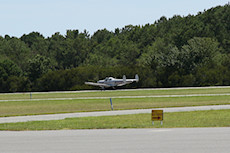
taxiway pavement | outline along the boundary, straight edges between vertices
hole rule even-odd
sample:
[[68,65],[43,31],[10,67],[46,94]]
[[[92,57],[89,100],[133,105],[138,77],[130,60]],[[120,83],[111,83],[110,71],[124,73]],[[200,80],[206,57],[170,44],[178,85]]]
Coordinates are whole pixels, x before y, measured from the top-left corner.
[[229,145],[230,139],[230,127],[225,128],[183,128],[161,129],[118,129],[96,130],[71,130],[49,131],[23,131],[19,132],[11,131],[0,131],[0,152],[7,153],[62,153],[66,152],[71,153],[139,153],[154,153],[152,152],[161,153],[229,153],[230,149]]

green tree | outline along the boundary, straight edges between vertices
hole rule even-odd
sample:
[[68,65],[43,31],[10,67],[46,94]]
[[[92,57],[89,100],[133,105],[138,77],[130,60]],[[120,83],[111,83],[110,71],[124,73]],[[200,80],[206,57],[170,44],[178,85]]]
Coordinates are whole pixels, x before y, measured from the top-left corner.
[[31,54],[30,48],[28,48],[28,47],[24,42],[20,41],[20,39],[13,37],[13,38],[1,42],[0,50],[1,54],[11,60],[23,70],[25,70],[26,66],[26,60],[28,60],[30,58]]
[[28,76],[32,82],[36,80],[38,78],[42,76],[42,74],[43,74],[47,73],[50,68],[50,62],[49,58],[47,58],[38,54],[39,55],[37,55],[33,58],[28,61],[28,66],[27,70]]
[[[188,45],[184,45],[182,48],[181,53],[181,60],[183,64],[183,69],[185,69],[187,71],[192,71],[199,66],[203,67],[201,66],[212,64],[214,61],[215,57],[219,56],[221,53],[221,49],[219,48],[219,44],[216,40],[209,38],[204,38],[194,37],[194,38],[188,41]],[[215,61],[217,62],[219,61]],[[214,63],[216,64],[218,63]]]
[[52,65],[57,69],[62,69],[63,67],[63,59],[62,52],[65,51],[65,37],[64,37],[58,32],[52,35],[52,37],[48,39],[49,41],[49,45],[48,52],[50,56],[49,55]]
[[160,38],[158,38],[152,45],[148,47],[145,53],[143,53],[139,60],[139,65],[144,65],[149,66],[153,69],[163,68],[168,67],[172,67],[176,66],[180,64],[179,57],[179,53],[180,53],[177,47],[176,47],[171,44],[167,44],[167,42]]
[[46,40],[43,35],[42,35],[38,32],[31,32],[30,34],[26,35],[25,34],[19,39],[21,40],[26,44],[27,44],[31,51],[33,55],[39,54],[45,56],[50,56],[48,52],[49,43],[50,42]]

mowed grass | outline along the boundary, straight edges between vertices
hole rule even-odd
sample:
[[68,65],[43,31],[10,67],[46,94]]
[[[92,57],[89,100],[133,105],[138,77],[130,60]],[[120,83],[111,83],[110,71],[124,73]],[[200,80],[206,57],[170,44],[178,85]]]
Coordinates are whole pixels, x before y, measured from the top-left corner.
[[15,131],[34,130],[55,130],[78,129],[103,129],[126,128],[165,128],[200,127],[230,127],[230,110],[212,110],[208,111],[204,111],[184,112],[168,113],[164,113],[164,119],[162,127],[159,121],[155,121],[153,126],[151,119],[151,114],[146,114],[124,115],[113,116],[93,117],[70,118],[62,120],[52,121],[38,121],[19,123],[12,123],[0,124],[0,130],[11,130]]
[[[65,113],[77,112],[81,112],[100,111],[111,110],[109,97],[108,99],[85,99],[63,100],[50,100],[28,101],[16,101],[0,102],[0,117],[10,116],[29,115],[48,114]],[[188,97],[165,97],[143,98],[112,98],[113,106],[114,110],[138,109],[152,108],[171,107],[199,106],[210,105],[217,105],[230,104],[230,96],[226,95],[221,96],[200,96]]]
[[[54,92],[36,93],[32,93],[32,100],[30,100],[30,93],[3,94],[0,94],[0,117],[11,116],[27,115],[50,114],[63,113],[80,112],[99,111],[110,110],[110,104],[109,97],[130,96],[150,96],[173,95],[181,95],[204,94],[226,94],[230,93],[230,87],[225,87],[221,88],[204,88],[182,89],[176,89],[144,90],[131,90],[125,91],[117,90],[113,90],[86,92]],[[230,104],[230,95],[224,95],[220,96],[209,96],[179,97],[175,97],[135,98],[112,98],[114,110],[137,109],[151,108],[170,107],[198,106],[205,105],[211,105]],[[107,97],[108,99],[82,99],[50,100],[53,98],[86,98],[89,97]],[[8,100],[10,101],[3,101]],[[18,100],[20,101],[13,101]]]
[[[202,94],[229,94],[230,92],[230,87],[223,87],[221,88],[204,88],[182,89],[178,89],[172,88],[174,89],[146,90],[130,90],[126,91],[118,90],[109,90],[103,91],[97,90],[99,91],[77,92],[48,92],[32,93],[32,99],[37,99],[58,98],[71,98],[92,97],[107,97],[128,96],[147,96],[168,95],[181,95]],[[10,94],[0,94],[0,100],[17,100],[22,99],[26,100],[30,99],[30,93],[14,93]]]

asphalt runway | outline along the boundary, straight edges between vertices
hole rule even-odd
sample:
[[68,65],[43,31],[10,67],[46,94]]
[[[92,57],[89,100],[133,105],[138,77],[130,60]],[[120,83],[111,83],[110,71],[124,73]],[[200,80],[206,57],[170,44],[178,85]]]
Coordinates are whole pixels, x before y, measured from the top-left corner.
[[179,87],[163,88],[144,88],[128,89],[119,89],[113,90],[115,89],[109,90],[100,90],[100,88],[97,89],[99,90],[85,90],[69,91],[56,91],[40,92],[24,92],[8,93],[0,93],[3,94],[7,95],[16,94],[42,94],[59,93],[76,93],[93,92],[97,92],[101,91],[102,92],[119,91],[131,91],[148,90],[179,90],[184,89],[182,90],[191,89],[205,89],[222,88],[230,88],[230,86],[210,86],[208,87]]
[[161,129],[120,129],[98,130],[72,130],[50,131],[25,131],[21,132],[3,131],[0,132],[0,152],[5,153],[154,153],[152,152],[159,153],[229,153],[230,149],[229,145],[230,139],[230,127],[226,128],[183,128]]

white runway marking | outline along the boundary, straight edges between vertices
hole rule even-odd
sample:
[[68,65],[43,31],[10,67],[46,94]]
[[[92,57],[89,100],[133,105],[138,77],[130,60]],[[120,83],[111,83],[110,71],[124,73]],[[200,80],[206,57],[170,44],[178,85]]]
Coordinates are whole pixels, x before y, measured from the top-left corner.
[[107,92],[114,91],[112,92],[121,91],[131,91],[148,90],[184,90],[189,89],[187,90],[194,89],[212,89],[219,88],[217,89],[222,88],[230,88],[230,86],[212,86],[208,87],[180,87],[164,88],[146,88],[130,89],[124,89],[108,90],[87,90],[71,91],[57,91],[41,92],[24,92],[8,93],[0,93],[3,94],[31,94],[29,93],[36,94],[42,94],[59,93],[77,93],[94,92]]
[[227,93],[223,94],[196,94],[180,95],[160,95],[144,96],[119,96],[103,97],[85,97],[69,98],[54,98],[38,99],[20,99],[4,100],[0,100],[0,102],[23,101],[45,101],[49,100],[47,101],[64,100],[76,100],[80,99],[78,100],[85,99],[104,99],[115,98],[119,99],[124,98],[162,98],[179,97],[197,97],[214,96],[230,96],[230,93]]

